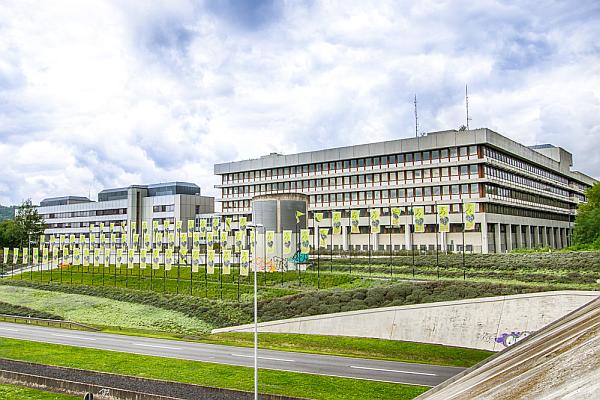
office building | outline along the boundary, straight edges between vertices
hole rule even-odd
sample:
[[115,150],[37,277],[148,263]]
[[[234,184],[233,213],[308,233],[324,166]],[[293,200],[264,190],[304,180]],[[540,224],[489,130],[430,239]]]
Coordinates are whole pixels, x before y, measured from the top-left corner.
[[143,220],[152,228],[155,221],[162,227],[165,221],[168,221],[172,231],[176,221],[184,221],[184,226],[187,226],[187,220],[196,220],[196,215],[214,212],[214,197],[201,196],[201,188],[195,184],[180,182],[171,182],[147,185],[134,185],[127,187],[101,190],[98,194],[98,201],[92,201],[86,197],[69,196],[44,199],[40,204],[38,212],[43,218],[46,224],[45,236],[55,236],[75,234],[78,240],[81,233],[89,237],[90,225],[94,225],[93,234],[97,236],[100,228],[100,224],[104,224],[107,236],[111,224],[119,228],[125,223],[128,228],[127,234],[131,237],[132,222],[136,222],[136,232],[140,232]]
[[[221,205],[223,215],[232,216],[234,221],[242,215],[252,218],[251,200],[258,195],[288,193],[302,193],[309,197],[308,227],[331,227],[332,211],[342,211],[342,234],[334,236],[331,243],[332,249],[375,250],[401,250],[406,249],[456,251],[464,250],[471,252],[503,252],[518,248],[548,247],[561,248],[569,245],[577,204],[585,200],[584,191],[597,181],[572,169],[572,155],[564,149],[550,145],[525,146],[486,128],[473,130],[432,132],[424,136],[286,155],[275,153],[256,159],[216,164],[213,169],[222,182],[215,186],[222,192],[217,200]],[[463,233],[463,203],[475,203],[475,229]],[[438,205],[449,205],[450,232],[437,233]],[[414,233],[412,206],[423,206],[425,210],[425,233]],[[380,208],[382,229],[380,234],[369,234],[369,209]],[[350,210],[360,210],[360,233],[349,234]],[[401,211],[401,227],[391,227],[390,207],[399,207]],[[313,215],[321,211],[325,219],[316,223]]]

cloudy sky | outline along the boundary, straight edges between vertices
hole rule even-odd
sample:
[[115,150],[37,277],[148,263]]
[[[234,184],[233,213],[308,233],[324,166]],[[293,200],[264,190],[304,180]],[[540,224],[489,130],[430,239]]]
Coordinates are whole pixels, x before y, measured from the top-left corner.
[[242,0],[180,1],[4,0],[0,4],[0,204],[14,204],[27,197],[38,203],[44,197],[72,194],[94,197],[101,188],[177,180],[197,182],[206,194],[216,194],[213,163],[252,158],[274,151],[287,153],[411,136],[414,132],[412,96],[418,94],[420,127],[423,132],[457,128],[464,123],[464,85],[469,83],[471,127],[488,127],[525,144],[554,143],[574,152],[575,168],[600,179],[600,4],[597,0],[568,2],[420,1],[256,1]]

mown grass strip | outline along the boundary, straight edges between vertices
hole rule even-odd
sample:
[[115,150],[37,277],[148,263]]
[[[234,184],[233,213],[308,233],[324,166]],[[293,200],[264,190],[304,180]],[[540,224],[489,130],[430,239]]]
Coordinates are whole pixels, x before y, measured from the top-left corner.
[[[287,351],[291,351],[366,358],[461,367],[469,367],[491,356],[493,352],[481,350],[422,343],[387,340],[332,336],[294,334],[260,333],[259,346],[266,349]],[[253,333],[221,333],[203,336],[200,341],[207,343],[226,345],[251,347],[253,343]]]
[[[38,363],[150,378],[249,391],[253,390],[253,369],[249,368],[124,353],[11,339],[0,338],[0,357]],[[259,389],[261,393],[275,394],[314,399],[333,400],[384,399],[411,399],[426,391],[427,387],[343,378],[338,378],[307,374],[267,370],[259,370]]]
[[71,400],[80,399],[80,397],[71,396],[67,395],[48,392],[13,385],[0,384],[0,399],[21,400]]

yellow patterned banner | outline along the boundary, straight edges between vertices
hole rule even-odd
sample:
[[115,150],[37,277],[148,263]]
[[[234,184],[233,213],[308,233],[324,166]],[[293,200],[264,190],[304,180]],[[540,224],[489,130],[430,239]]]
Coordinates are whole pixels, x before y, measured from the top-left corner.
[[[98,267],[100,262],[100,249],[94,249],[93,261],[93,265],[94,267]],[[54,255],[53,256],[54,258]]]
[[33,257],[32,261],[33,265],[38,265],[39,261],[39,249],[36,247],[34,247],[33,250]]
[[269,230],[267,231],[266,232],[266,239],[265,237],[266,243],[266,254],[269,255],[273,255],[275,251],[275,232],[270,230]]
[[239,219],[239,229],[242,230],[246,230],[247,228],[247,217],[243,216],[242,215]]
[[192,271],[193,273],[197,273],[199,271],[200,259],[200,252],[198,248],[194,248],[192,251]]
[[169,232],[167,235],[168,239],[167,237],[168,246],[170,247],[174,247],[175,243],[175,234],[173,232]]
[[151,236],[149,233],[145,233],[144,235],[143,246],[146,249],[150,249],[151,245]]
[[147,250],[145,249],[141,249],[140,252],[140,259],[139,261],[140,269],[146,269],[147,261]]
[[340,235],[342,230],[342,225],[341,221],[342,217],[342,213],[339,211],[334,211],[332,214],[332,228],[333,226],[332,233],[334,235]]
[[165,269],[166,271],[170,271],[172,267],[172,265],[174,261],[173,253],[173,249],[171,248],[167,248],[165,251]]
[[142,233],[146,233],[148,230],[148,222],[146,221],[142,221]]
[[[82,262],[83,260],[83,266],[89,266],[90,255],[90,251],[87,247],[83,249],[83,257]],[[47,263],[48,256],[47,249],[48,248],[44,248],[43,255],[43,263]]]
[[152,269],[157,270],[160,268],[160,250],[158,249],[153,249],[152,252]]
[[413,207],[413,215],[414,221],[415,233],[423,233],[425,229],[424,216],[424,209],[421,205],[417,207]]
[[401,209],[397,207],[393,207],[392,209],[391,207],[391,225],[395,227],[400,227],[401,224],[400,219],[401,213]]
[[329,228],[319,228],[319,247],[322,248],[326,248],[328,244],[329,230]]
[[225,275],[230,275],[231,271],[230,272],[231,266],[231,262],[232,254],[230,249],[224,249],[222,255],[223,255],[222,266],[222,274]]
[[282,234],[283,252],[284,257],[292,254],[292,231],[290,230],[284,230]]
[[191,219],[187,221],[187,231],[190,232],[194,230],[195,226],[195,220]]
[[81,249],[79,248],[74,248],[73,251],[73,265],[76,266],[80,266],[81,264]]
[[319,223],[322,222],[323,218],[323,213],[321,212],[316,212],[314,215],[315,222]]
[[301,237],[301,253],[308,254],[310,251],[310,233],[309,229],[302,229],[300,233]]
[[212,222],[212,227],[213,231],[216,230],[218,230],[220,226],[220,219],[217,217],[213,217]]
[[351,233],[360,233],[360,229],[359,225],[360,221],[360,211],[358,210],[351,210]]
[[227,231],[223,231],[221,232],[220,233],[220,243],[223,248],[229,248],[228,232]]
[[206,231],[206,242],[208,247],[212,248],[212,247],[214,243],[213,233],[212,231],[208,231],[207,233]]
[[22,260],[23,264],[27,265],[29,262],[29,257],[28,248],[23,248],[22,251]]
[[244,233],[242,230],[237,230],[234,235],[235,247],[238,252],[242,249],[245,248]]
[[123,250],[122,248],[118,248],[116,251],[116,258],[115,262],[116,268],[121,268],[121,265],[124,260],[123,257]]
[[215,250],[209,249],[207,253],[207,273],[210,274],[214,274],[215,256]]
[[[104,267],[109,268],[110,266],[111,255],[113,252],[111,248],[110,247],[106,247],[105,249],[104,247]],[[115,252],[115,256],[116,258],[116,254]]]
[[380,210],[378,209],[371,209],[370,212],[370,228],[371,234],[376,234],[380,233]]
[[127,256],[128,269],[133,269],[134,267],[134,262],[135,254],[133,249],[128,249],[128,258]]
[[7,264],[8,262],[9,248],[4,248],[3,251],[3,264]]
[[230,232],[231,230],[231,226],[232,218],[230,217],[226,217],[225,220],[225,230],[226,232]]
[[473,203],[465,203],[464,206],[464,224],[465,222],[464,229],[468,231],[473,230],[474,230],[475,226],[475,204]]
[[449,219],[449,206],[447,205],[439,205],[437,206],[438,216],[439,228],[439,232],[449,232],[449,226],[450,228]]
[[249,257],[249,251],[247,250],[243,250],[241,251],[240,260],[240,275],[243,276],[248,276],[249,274],[249,264],[250,266]]
[[205,237],[207,230],[207,226],[208,222],[206,219],[202,219],[199,221],[199,225],[200,237],[203,238]]
[[192,244],[193,248],[198,249],[200,245],[200,232],[193,232],[192,237]]

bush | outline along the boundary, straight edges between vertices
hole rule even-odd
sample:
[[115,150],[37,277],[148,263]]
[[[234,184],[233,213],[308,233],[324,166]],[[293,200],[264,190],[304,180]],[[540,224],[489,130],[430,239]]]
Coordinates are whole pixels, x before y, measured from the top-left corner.
[[216,327],[222,327],[252,322],[252,313],[244,312],[237,307],[223,302],[198,298],[189,295],[161,293],[103,286],[69,285],[63,285],[56,283],[43,283],[32,281],[24,281],[12,280],[10,281],[1,281],[0,284],[14,286],[21,286],[44,290],[87,295],[140,304],[149,305],[169,310],[178,311],[188,316],[202,320]]
[[[527,293],[554,290],[550,287],[536,287],[481,283],[435,281],[437,282],[413,283],[403,283],[366,289],[358,289],[342,291],[338,289],[319,292],[309,292],[292,296],[265,300],[259,302],[259,320],[268,321],[343,311],[349,311],[390,306],[415,304],[494,296]],[[241,307],[248,315],[252,314],[252,304],[245,304]]]
[[62,320],[63,318],[57,315],[50,313],[18,305],[14,305],[0,301],[0,314],[4,314],[38,318],[47,319]]

